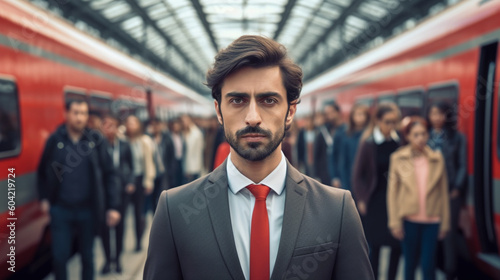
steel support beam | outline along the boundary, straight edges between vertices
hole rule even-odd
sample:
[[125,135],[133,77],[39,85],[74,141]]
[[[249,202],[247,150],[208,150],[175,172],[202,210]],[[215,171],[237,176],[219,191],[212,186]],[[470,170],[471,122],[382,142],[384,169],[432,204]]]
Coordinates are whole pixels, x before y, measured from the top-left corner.
[[[383,26],[378,27],[379,32],[371,34],[364,32],[360,34],[349,43],[343,43],[343,51],[339,51],[330,58],[325,58],[320,65],[314,66],[314,71],[307,73],[307,77],[304,78],[308,80],[341,63],[348,57],[359,54],[370,41],[377,37],[388,38],[392,36],[392,31],[395,27],[400,26],[407,20],[414,17],[421,18],[425,16],[430,7],[431,7],[437,3],[442,2],[442,0],[427,1],[423,0],[409,0],[396,10],[401,11],[397,14],[393,14],[389,22]],[[377,24],[375,22],[371,24]]]
[[[339,26],[344,23],[348,16],[349,16],[355,12],[358,8],[365,0],[354,0],[342,13],[339,18],[338,18],[332,23],[330,27],[326,29],[325,33],[317,39],[315,43],[313,43],[310,49],[312,50],[316,50],[319,45],[323,42],[326,41],[331,32],[332,32]],[[308,52],[305,52],[297,61],[302,64],[307,56]]]
[[[125,0],[132,8],[137,14],[143,18],[145,24],[150,26],[151,27],[165,40],[167,44],[177,50],[177,51],[181,56],[184,61],[189,64],[196,66],[179,47],[173,43],[169,36],[161,29],[158,26],[156,22],[152,20],[146,12],[139,6],[135,0]],[[201,73],[202,71],[203,73],[204,69],[199,69]]]
[[176,79],[202,94],[208,95],[210,91],[199,83],[194,83],[188,80],[185,74],[181,73],[176,69],[172,68],[169,63],[148,49],[144,49],[143,45],[118,26],[107,19],[99,13],[92,9],[86,2],[79,0],[69,0],[63,4],[58,4],[57,0],[48,0],[49,5],[57,7],[62,11],[65,17],[75,22],[79,20],[100,31],[103,39],[111,38],[119,43],[128,50],[131,55],[138,55],[155,67],[162,71],[167,73]]
[[214,48],[216,53],[219,51],[219,48],[214,35],[211,29],[211,27],[203,10],[201,3],[197,0],[191,0],[191,2],[193,6],[197,13],[198,17],[202,23],[203,26],[206,32],[209,37],[212,44]]
[[[285,8],[281,16],[280,22],[278,23],[277,28],[273,37],[275,41],[279,36],[280,34],[283,30],[286,23],[290,16],[291,12],[293,9],[297,1],[295,0],[289,0],[285,7]],[[192,1],[196,1],[198,0],[194,0]]]

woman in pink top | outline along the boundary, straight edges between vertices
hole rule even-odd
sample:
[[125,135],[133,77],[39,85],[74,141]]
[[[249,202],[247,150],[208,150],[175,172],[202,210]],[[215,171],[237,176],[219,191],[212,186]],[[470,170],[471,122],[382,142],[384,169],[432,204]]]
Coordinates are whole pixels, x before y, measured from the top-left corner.
[[402,241],[403,254],[405,259],[405,280],[414,280],[419,255],[424,280],[435,280],[435,258],[438,239],[443,239],[449,228],[449,215],[448,188],[445,164],[441,153],[433,150],[427,146],[428,136],[426,121],[419,117],[411,117],[403,120],[403,131],[409,144],[401,148],[392,154],[390,164],[387,203],[388,207],[389,227],[394,237]]

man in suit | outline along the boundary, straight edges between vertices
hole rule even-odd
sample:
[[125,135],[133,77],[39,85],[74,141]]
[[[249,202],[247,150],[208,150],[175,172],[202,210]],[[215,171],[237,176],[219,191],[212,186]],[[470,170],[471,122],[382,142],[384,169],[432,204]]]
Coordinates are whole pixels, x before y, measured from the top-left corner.
[[213,68],[207,73],[207,85],[211,87],[218,119],[223,126],[231,151],[227,160],[211,173],[189,184],[162,193],[150,234],[150,244],[143,279],[218,279],[256,280],[271,279],[360,279],[367,280],[374,279],[368,258],[368,250],[361,224],[350,192],[329,187],[301,174],[287,162],[281,150],[281,143],[295,113],[302,85],[302,70],[287,57],[285,48],[275,41],[259,36],[242,36],[217,55]]
[[[125,214],[127,205],[127,193],[131,193],[134,188],[134,181],[132,153],[129,143],[117,137],[118,129],[121,120],[115,115],[107,115],[103,118],[102,127],[102,131],[109,145],[107,150],[112,160],[112,164],[118,175],[120,190],[119,194],[123,202],[119,210],[122,218]],[[111,227],[105,224],[102,228],[101,236],[106,260],[101,272],[103,275],[111,272],[111,264],[115,263],[115,270],[118,274],[122,272],[122,267],[120,261],[120,256],[123,249],[124,225],[124,218],[115,227]],[[111,257],[111,247],[115,247],[115,255]],[[115,238],[111,240],[111,232],[114,228],[115,234]],[[115,246],[110,246],[112,242]]]

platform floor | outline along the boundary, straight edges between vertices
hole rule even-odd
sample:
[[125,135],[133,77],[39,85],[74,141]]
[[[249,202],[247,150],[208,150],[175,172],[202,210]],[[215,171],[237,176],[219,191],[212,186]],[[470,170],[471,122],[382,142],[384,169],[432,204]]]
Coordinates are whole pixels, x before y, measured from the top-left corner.
[[[148,245],[149,235],[152,219],[152,215],[150,212],[146,217],[146,226],[142,242],[142,251],[138,252],[135,252],[135,242],[134,221],[132,212],[133,208],[129,208],[126,217],[126,226],[124,242],[124,251],[121,258],[123,272],[121,274],[111,273],[104,276],[100,274],[100,272],[105,261],[104,252],[102,248],[101,238],[96,238],[94,243],[95,271],[95,280],[141,280],[143,279],[142,275],[146,258]],[[68,264],[68,279],[73,280],[73,279],[78,280],[81,276],[81,267],[80,256],[77,254],[71,258]],[[55,280],[55,276],[51,273],[43,280]]]

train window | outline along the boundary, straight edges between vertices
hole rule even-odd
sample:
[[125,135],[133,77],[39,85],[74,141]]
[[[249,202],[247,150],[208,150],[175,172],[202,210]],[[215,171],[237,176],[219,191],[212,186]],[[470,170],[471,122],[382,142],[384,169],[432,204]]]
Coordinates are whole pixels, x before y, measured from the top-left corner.
[[385,93],[387,94],[382,94],[378,96],[377,101],[378,104],[383,103],[391,102],[395,102],[395,97],[394,93]]
[[360,104],[365,105],[369,107],[372,107],[374,105],[374,101],[375,101],[373,97],[364,97],[360,98],[356,100],[356,104]]
[[99,94],[92,94],[91,92],[89,104],[90,102],[90,111],[96,112],[102,115],[105,115],[110,113],[111,109],[111,105],[112,101],[110,97],[101,95]]
[[430,86],[428,90],[427,97],[427,104],[432,104],[436,102],[446,102],[452,105],[457,104],[459,91],[459,86],[457,82],[449,82],[451,83],[437,84],[439,85]]
[[147,108],[144,102],[138,102],[128,99],[120,98],[113,102],[112,110],[114,114],[118,114],[120,118],[125,118],[129,115],[136,115],[141,121],[145,121],[148,117]]
[[423,114],[424,104],[423,93],[423,89],[414,89],[412,90],[408,90],[399,92],[397,98],[397,104],[401,111],[402,117],[411,116],[420,116]]
[[3,158],[15,156],[19,154],[21,149],[21,139],[20,124],[19,107],[18,92],[16,82],[12,80],[0,78],[0,158]]

